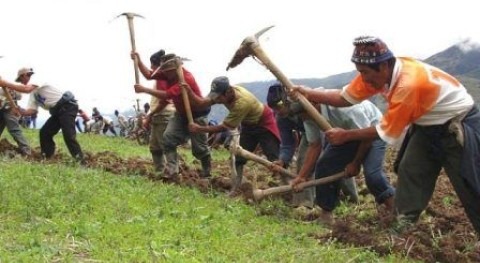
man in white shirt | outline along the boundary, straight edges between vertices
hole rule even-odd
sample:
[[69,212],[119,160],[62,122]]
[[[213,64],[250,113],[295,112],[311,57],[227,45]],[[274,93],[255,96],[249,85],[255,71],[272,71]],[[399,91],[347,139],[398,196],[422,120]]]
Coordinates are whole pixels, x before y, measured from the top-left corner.
[[[61,129],[64,140],[71,155],[78,161],[83,164],[85,163],[84,156],[76,137],[75,119],[78,112],[78,105],[72,93],[68,91],[64,92],[57,89],[50,85],[44,85],[34,89],[30,94],[28,104],[25,110],[21,110],[21,114],[25,116],[30,116],[38,113],[38,108],[41,107],[44,109],[49,111],[51,115],[47,120],[40,130],[40,143],[42,155],[47,159],[53,157],[55,150],[55,143],[53,138]],[[30,76],[26,75],[26,77],[21,80],[21,83],[26,85],[30,81]]]

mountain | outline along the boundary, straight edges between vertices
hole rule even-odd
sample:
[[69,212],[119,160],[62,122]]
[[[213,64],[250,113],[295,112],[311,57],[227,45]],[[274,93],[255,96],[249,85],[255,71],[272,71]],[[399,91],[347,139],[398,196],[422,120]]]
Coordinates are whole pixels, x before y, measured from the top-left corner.
[[461,81],[475,100],[477,104],[480,103],[480,45],[469,40],[465,40],[438,53],[424,60],[428,63],[438,67],[447,72],[453,75]]
[[[467,40],[465,40],[423,60],[427,63],[435,66],[451,74],[457,78],[462,82],[474,99],[477,104],[480,104],[480,44]],[[291,79],[293,83],[311,87],[340,88],[347,84],[357,74],[356,71],[352,71],[334,75],[324,78],[313,78]],[[260,81],[238,84],[250,90],[258,99],[265,103],[268,87],[277,80],[272,80],[268,81]],[[228,114],[227,109],[222,105],[214,105],[208,119],[221,120]]]

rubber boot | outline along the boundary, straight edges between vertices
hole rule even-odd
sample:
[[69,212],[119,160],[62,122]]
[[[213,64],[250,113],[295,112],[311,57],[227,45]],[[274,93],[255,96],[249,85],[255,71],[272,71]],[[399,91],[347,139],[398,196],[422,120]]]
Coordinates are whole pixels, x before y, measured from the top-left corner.
[[163,174],[165,167],[165,157],[162,150],[150,150],[151,153],[154,166],[154,169],[157,175],[161,176]]
[[202,178],[206,178],[211,177],[211,156],[210,155],[203,157],[201,160],[202,171],[200,175]]
[[341,180],[341,189],[344,194],[346,195],[351,202],[357,203],[359,202],[359,198],[356,183],[355,178],[351,177],[349,178],[345,178]]
[[178,163],[178,156],[176,151],[171,151],[169,152],[165,152],[166,164],[165,173],[164,177],[171,178],[169,179],[174,179],[178,177],[179,170]]

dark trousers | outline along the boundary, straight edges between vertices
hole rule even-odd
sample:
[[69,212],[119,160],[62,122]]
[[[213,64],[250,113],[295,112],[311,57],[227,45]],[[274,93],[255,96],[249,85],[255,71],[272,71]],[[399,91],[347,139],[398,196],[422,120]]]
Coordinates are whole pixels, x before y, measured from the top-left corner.
[[61,129],[65,143],[70,153],[75,159],[80,159],[84,157],[80,146],[76,139],[75,119],[78,111],[78,105],[74,103],[66,103],[60,107],[53,113],[40,130],[40,143],[42,154],[44,154],[46,158],[52,157],[55,151],[55,143],[53,138]]
[[420,215],[426,208],[434,192],[437,179],[442,168],[444,169],[448,177],[464,208],[466,213],[478,235],[480,235],[480,207],[478,203],[480,196],[476,193],[472,187],[461,175],[461,162],[463,155],[463,147],[458,143],[454,134],[448,131],[447,125],[428,126],[424,127],[416,125],[399,165],[397,192],[395,199],[396,207],[399,215],[412,222],[417,221]]
[[[280,143],[276,136],[266,128],[259,126],[251,126],[247,127],[243,126],[240,135],[240,141],[239,143],[242,148],[253,153],[256,148],[259,145],[269,161],[273,161],[278,160]],[[236,166],[242,165],[243,166],[247,161],[244,157],[236,156]]]

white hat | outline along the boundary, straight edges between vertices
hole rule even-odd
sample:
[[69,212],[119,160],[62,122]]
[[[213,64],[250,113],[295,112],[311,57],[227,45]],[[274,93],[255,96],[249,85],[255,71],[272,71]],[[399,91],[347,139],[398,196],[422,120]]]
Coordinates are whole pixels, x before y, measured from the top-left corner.
[[21,76],[25,74],[30,74],[30,75],[34,74],[34,72],[32,68],[29,68],[26,67],[22,68],[18,71],[17,76],[17,80],[16,78],[17,83],[19,81]]

